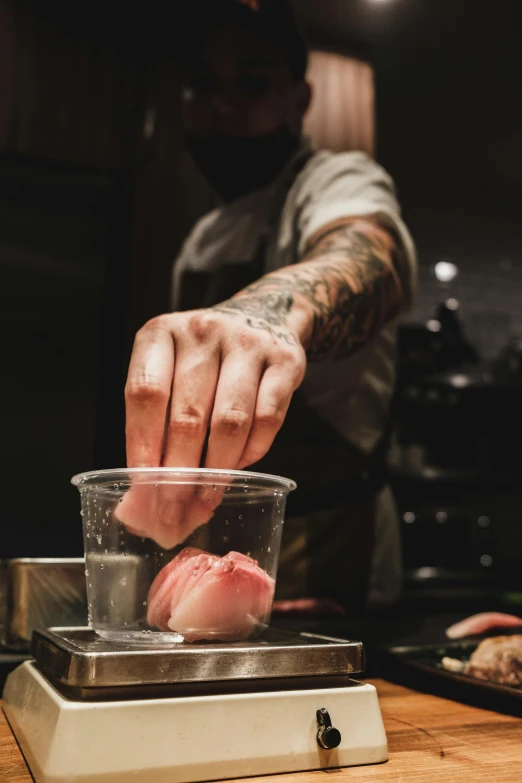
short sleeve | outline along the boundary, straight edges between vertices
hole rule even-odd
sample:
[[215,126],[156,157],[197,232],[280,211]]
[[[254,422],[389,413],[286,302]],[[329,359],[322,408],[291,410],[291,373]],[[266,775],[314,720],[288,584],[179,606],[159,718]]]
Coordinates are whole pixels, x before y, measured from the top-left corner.
[[402,249],[410,263],[413,279],[416,262],[414,245],[411,236],[402,219],[393,181],[389,174],[369,156],[363,152],[333,153],[326,152],[315,155],[296,183],[295,204],[299,240],[298,253],[302,254],[308,241],[319,229],[344,217],[375,216],[394,233],[402,245]]

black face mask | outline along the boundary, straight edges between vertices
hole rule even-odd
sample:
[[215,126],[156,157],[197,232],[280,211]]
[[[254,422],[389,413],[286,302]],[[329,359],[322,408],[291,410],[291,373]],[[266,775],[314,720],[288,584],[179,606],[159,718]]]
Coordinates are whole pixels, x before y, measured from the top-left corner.
[[186,146],[194,160],[216,193],[226,201],[231,201],[269,184],[280,172],[299,146],[299,137],[295,135],[286,127],[282,127],[268,134],[253,137],[215,136],[205,137],[190,135],[186,137]]

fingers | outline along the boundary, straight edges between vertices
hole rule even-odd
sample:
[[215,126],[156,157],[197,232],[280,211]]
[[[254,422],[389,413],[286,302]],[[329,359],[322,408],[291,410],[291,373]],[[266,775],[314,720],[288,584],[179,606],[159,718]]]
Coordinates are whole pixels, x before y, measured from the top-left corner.
[[[193,313],[189,318],[175,321],[171,318],[156,319],[141,330],[136,339],[126,390],[128,458],[128,466],[160,465],[178,467],[199,467],[203,447],[213,404],[219,371],[220,353],[213,320],[200,313]],[[148,535],[164,548],[170,548],[182,542],[198,527],[208,521],[215,506],[208,502],[203,503],[196,498],[193,485],[160,483],[155,487],[133,486],[120,504],[117,516],[131,532]],[[174,366],[174,349],[178,352]]]
[[215,507],[195,497],[193,487],[164,484],[151,485],[147,484],[134,484],[122,499],[115,512],[116,517],[132,535],[150,538],[163,548],[168,550],[180,544],[200,526],[209,521]]
[[[282,345],[259,330],[237,329],[235,320],[226,315],[201,310],[189,313],[162,316],[149,322],[136,336],[125,392],[127,420],[127,459],[129,467],[154,467],[159,465],[189,468],[199,468],[206,434],[211,427],[205,467],[229,470],[241,468],[253,463],[266,454],[284,420],[293,392],[302,380],[306,362],[303,350]],[[194,530],[209,520],[222,498],[222,487],[211,485],[194,490],[193,485],[169,484],[168,480],[153,488],[133,486],[120,504],[118,515],[131,532],[140,535],[145,533],[166,549],[185,541]]]
[[267,368],[262,377],[258,392],[253,424],[247,441],[238,464],[239,470],[260,460],[269,450],[277,433],[283,424],[293,393],[297,385],[294,375],[281,365],[274,365]]
[[122,498],[115,511],[115,516],[126,528],[131,534],[141,537],[148,537],[158,541],[157,509],[157,492],[154,486],[135,483]]
[[[178,339],[169,420],[167,424],[163,466],[199,468],[214,401],[220,368],[220,353],[212,334],[212,322],[197,314],[188,322],[191,328]],[[180,543],[198,527],[209,520],[213,511],[209,503],[201,503],[193,485],[175,485],[166,483],[158,489],[160,499],[157,518],[157,541]]]
[[129,467],[155,467],[160,465],[164,435],[166,416],[171,390],[174,362],[174,343],[170,331],[163,326],[160,319],[155,319],[138,332],[134,345],[125,389],[127,462]]
[[[160,465],[164,440],[166,419],[171,391],[174,368],[174,339],[164,320],[155,319],[143,327],[136,336],[125,390],[126,418],[127,462],[129,467],[156,467]],[[152,538],[163,547],[168,548],[176,543],[174,531],[169,535],[164,533],[159,505],[161,501],[160,494],[155,487],[137,482],[126,494],[117,508],[116,515],[131,533]]]
[[252,424],[263,363],[261,355],[239,349],[228,354],[222,363],[211,420],[209,441],[205,464],[206,468],[236,469],[245,447]]
[[217,351],[209,352],[202,347],[189,343],[178,350],[175,368],[170,415],[167,425],[167,435],[163,462],[163,466],[188,467],[199,468],[202,453],[214,401],[220,368],[220,358]]

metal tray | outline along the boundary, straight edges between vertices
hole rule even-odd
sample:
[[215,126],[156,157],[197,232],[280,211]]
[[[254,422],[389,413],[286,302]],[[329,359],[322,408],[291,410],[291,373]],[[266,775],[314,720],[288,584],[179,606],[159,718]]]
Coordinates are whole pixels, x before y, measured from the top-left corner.
[[85,564],[83,558],[19,558],[0,562],[0,646],[13,650],[25,650],[29,648],[33,630],[53,626],[84,626],[87,622],[87,605],[85,575]]
[[75,688],[97,688],[240,680],[312,677],[328,675],[349,675],[365,671],[364,651],[362,643],[303,633],[299,634],[268,628],[262,638],[253,642],[177,644],[151,647],[120,645],[103,640],[90,629],[65,628],[37,631],[33,634],[32,651],[39,669],[46,675],[64,685]]
[[[451,671],[442,666],[442,658],[448,657],[463,661],[467,661],[482,639],[465,641],[445,642],[441,644],[425,645],[396,646],[386,649],[386,673],[391,671],[403,681],[406,673],[407,684],[456,700],[463,701],[501,712],[507,712],[522,716],[522,687],[499,684],[463,673]],[[400,665],[393,667],[393,660]]]

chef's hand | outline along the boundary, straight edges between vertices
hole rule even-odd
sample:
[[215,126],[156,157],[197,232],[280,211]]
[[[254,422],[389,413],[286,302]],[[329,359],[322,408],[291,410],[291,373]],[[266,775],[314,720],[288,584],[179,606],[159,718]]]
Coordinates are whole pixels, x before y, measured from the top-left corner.
[[292,334],[289,329],[273,328],[263,320],[212,309],[159,316],[148,322],[136,335],[125,392],[127,421],[126,428],[128,467],[160,466],[199,467],[208,429],[209,439],[204,468],[241,469],[257,461],[266,454],[283,422],[293,393],[302,381],[306,364],[305,353],[297,334]]
[[[252,300],[248,297],[240,303],[236,299],[216,308],[163,315],[149,321],[136,335],[125,391],[127,458],[129,468],[167,466],[194,468],[200,467],[207,432],[209,437],[204,467],[218,469],[241,469],[257,461],[266,454],[284,420],[293,393],[303,379],[306,361],[300,333],[306,329],[306,318],[296,309],[291,325],[252,312]],[[208,520],[220,499],[219,492],[214,499],[171,486],[149,488],[135,487],[126,495],[118,510],[118,516],[133,532],[152,537],[163,546],[170,548],[181,541],[194,529]]]
[[[308,240],[299,263],[267,274],[226,302],[211,309],[164,315],[150,321],[137,335],[126,388],[127,422],[127,454],[129,466],[199,466],[207,431],[210,439],[204,465],[208,468],[240,469],[260,459],[268,450],[284,418],[293,393],[303,378],[307,355],[315,361],[349,356],[370,341],[411,299],[412,270],[409,256],[395,237],[374,215],[349,217],[322,227]],[[179,527],[178,517],[160,504],[148,519],[141,513],[131,490],[120,507],[120,516],[137,531],[170,519],[172,528]],[[182,520],[188,530],[202,523],[190,518],[196,505],[180,495]],[[203,510],[197,510],[197,519],[204,519]]]

